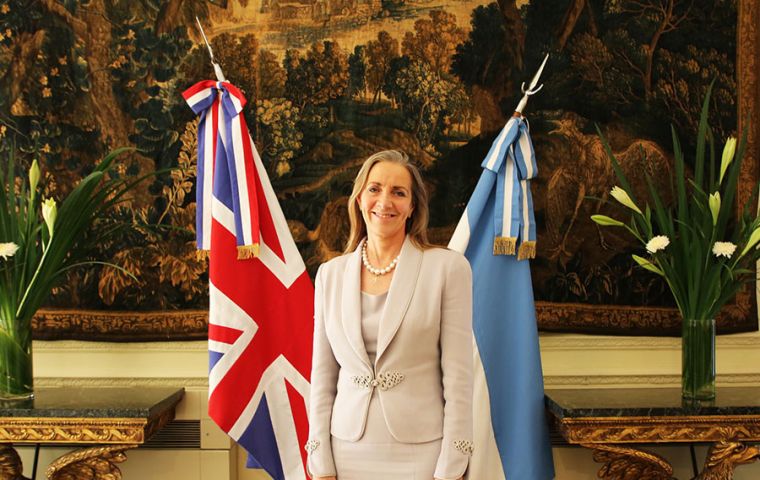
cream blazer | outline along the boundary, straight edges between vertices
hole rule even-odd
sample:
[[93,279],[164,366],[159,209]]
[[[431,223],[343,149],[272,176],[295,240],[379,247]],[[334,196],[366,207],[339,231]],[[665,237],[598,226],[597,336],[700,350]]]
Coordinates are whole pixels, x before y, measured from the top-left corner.
[[309,407],[310,435],[306,444],[309,472],[316,476],[335,475],[335,469],[331,448],[331,435],[343,440],[356,441],[363,436],[372,392],[377,388],[381,406],[389,431],[397,441],[408,443],[419,443],[442,439],[442,445],[434,476],[441,479],[458,478],[466,471],[468,457],[472,451],[472,372],[473,368],[472,299],[472,276],[469,264],[464,255],[442,248],[419,250],[407,238],[403,245],[380,322],[375,365],[368,360],[361,331],[361,302],[360,293],[361,253],[359,247],[352,253],[338,257],[322,265],[316,275],[314,344]]

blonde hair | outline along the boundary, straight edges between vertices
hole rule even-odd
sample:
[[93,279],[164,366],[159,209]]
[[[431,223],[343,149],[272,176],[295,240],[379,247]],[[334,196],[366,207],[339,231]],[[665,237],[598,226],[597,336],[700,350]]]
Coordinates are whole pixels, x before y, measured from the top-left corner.
[[410,162],[406,154],[396,150],[386,150],[371,155],[363,164],[359,170],[353,184],[353,189],[348,201],[348,213],[350,224],[350,232],[344,253],[349,253],[355,250],[361,241],[367,234],[366,228],[357,199],[365,188],[370,171],[377,163],[384,162],[394,163],[403,166],[409,172],[412,179],[412,201],[413,213],[406,223],[406,232],[414,245],[422,250],[433,246],[427,239],[427,229],[429,217],[428,198],[428,193],[418,168]]

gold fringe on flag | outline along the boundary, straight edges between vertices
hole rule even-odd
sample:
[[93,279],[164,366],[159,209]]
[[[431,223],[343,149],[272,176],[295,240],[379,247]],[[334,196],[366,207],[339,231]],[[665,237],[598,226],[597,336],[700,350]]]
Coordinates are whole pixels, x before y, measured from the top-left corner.
[[494,241],[493,252],[494,255],[513,255],[516,253],[516,249],[517,237],[495,237]]
[[207,261],[209,257],[209,250],[196,250],[196,257],[197,261],[202,262]]
[[238,253],[237,258],[240,260],[251,259],[259,256],[259,250],[260,246],[257,242],[256,244],[250,245],[238,246],[237,249]]
[[528,241],[524,242],[519,246],[517,259],[519,260],[530,259],[534,259],[536,255],[536,241]]

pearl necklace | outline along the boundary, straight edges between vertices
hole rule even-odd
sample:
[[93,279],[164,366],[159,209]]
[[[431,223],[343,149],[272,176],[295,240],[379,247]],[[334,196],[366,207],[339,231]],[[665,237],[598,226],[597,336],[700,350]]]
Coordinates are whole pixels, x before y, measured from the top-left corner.
[[400,252],[397,257],[393,259],[389,265],[384,268],[376,268],[371,265],[368,259],[367,250],[367,242],[366,239],[362,246],[362,261],[364,266],[369,272],[377,277],[384,275],[392,271],[397,265],[398,261],[400,257]]

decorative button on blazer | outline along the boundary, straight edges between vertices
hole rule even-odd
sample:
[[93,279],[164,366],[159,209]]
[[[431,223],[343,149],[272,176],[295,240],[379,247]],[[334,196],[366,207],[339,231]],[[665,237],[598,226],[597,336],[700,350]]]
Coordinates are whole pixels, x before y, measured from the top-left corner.
[[360,249],[327,262],[320,267],[316,277],[314,349],[309,410],[309,469],[315,476],[328,476],[336,474],[331,449],[331,435],[346,441],[358,441],[363,435],[372,393],[376,388],[389,431],[397,441],[408,443],[420,443],[443,439],[435,474],[439,478],[458,478],[464,473],[472,446],[472,275],[468,261],[461,254],[441,248],[420,250],[406,237],[380,322],[375,365],[370,364],[361,332],[361,301],[360,294],[361,256]]

